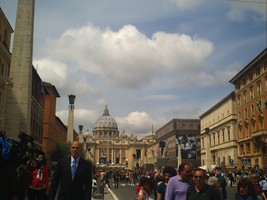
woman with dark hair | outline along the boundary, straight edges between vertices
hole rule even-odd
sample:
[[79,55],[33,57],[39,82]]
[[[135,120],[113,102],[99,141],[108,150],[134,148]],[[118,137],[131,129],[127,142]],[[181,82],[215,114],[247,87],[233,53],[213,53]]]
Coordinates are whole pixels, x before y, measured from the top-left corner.
[[37,158],[37,166],[35,170],[33,170],[32,175],[32,180],[30,184],[28,194],[29,192],[29,200],[45,200],[46,197],[48,193],[49,179],[49,173],[48,166],[46,163],[46,161],[44,153],[40,153]]
[[157,190],[157,200],[163,200],[165,199],[165,195],[167,186],[167,184],[170,178],[177,175],[177,173],[174,167],[170,166],[165,166],[163,170],[163,174],[164,180],[158,185]]
[[252,181],[248,178],[244,178],[240,180],[237,186],[237,189],[236,200],[258,200],[256,193],[255,188]]
[[156,200],[156,195],[155,188],[156,184],[154,180],[152,178],[144,177],[143,176],[142,181],[140,181],[141,190],[139,192],[138,196],[138,200]]

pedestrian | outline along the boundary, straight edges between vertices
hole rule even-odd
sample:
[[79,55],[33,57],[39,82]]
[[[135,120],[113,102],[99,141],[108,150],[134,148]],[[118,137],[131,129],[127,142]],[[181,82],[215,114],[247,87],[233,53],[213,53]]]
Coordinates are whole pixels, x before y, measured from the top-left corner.
[[255,188],[253,185],[253,182],[248,178],[242,178],[239,182],[237,186],[236,200],[258,200],[256,193]]
[[111,188],[109,183],[110,175],[110,171],[107,170],[106,173],[105,179],[106,185],[109,187],[107,188]]
[[187,194],[186,200],[218,200],[220,199],[220,195],[219,193],[214,186],[213,186],[206,184],[206,174],[205,170],[199,168],[194,171],[193,179],[194,185],[189,187]]
[[137,200],[139,197],[140,195],[141,197],[143,195],[142,190],[142,185],[144,185],[145,179],[148,177],[142,176],[140,179],[140,180],[136,188],[136,191],[135,192],[137,196],[135,199]]
[[178,171],[178,175],[170,178],[166,189],[165,200],[186,200],[186,195],[188,188],[192,183],[191,179],[192,175],[192,169],[190,165],[186,163],[183,163],[179,165]]
[[225,179],[224,175],[222,175],[222,169],[220,167],[216,167],[215,170],[215,175],[217,178],[219,182],[220,186],[222,189],[222,194],[223,198],[222,198],[223,200],[227,199],[227,193],[226,189],[227,183]]
[[29,200],[45,200],[48,194],[49,188],[49,170],[48,166],[46,162],[45,155],[44,153],[39,153],[39,154],[36,161],[37,165],[37,167],[33,170],[32,174],[32,178],[31,182],[29,186],[28,195]]
[[232,187],[232,185],[235,179],[234,176],[234,174],[230,171],[228,175],[228,176],[230,183],[230,187]]
[[219,192],[220,196],[220,199],[218,200],[223,200],[222,191],[222,190],[219,183],[218,179],[214,176],[208,177],[210,178],[206,177],[208,178],[207,184],[215,187],[215,189]]
[[82,148],[82,144],[78,141],[74,141],[71,146],[71,151],[70,149],[71,156],[66,157],[58,161],[52,181],[49,194],[49,200],[54,200],[59,187],[58,200],[91,200],[92,186],[92,164],[81,157],[83,152]]
[[170,178],[177,175],[177,173],[174,167],[170,166],[165,166],[163,170],[163,174],[164,180],[160,182],[160,183],[157,187],[157,200],[163,200],[165,199],[165,195],[168,182]]
[[125,184],[127,185],[131,185],[129,184],[130,174],[128,170],[126,170],[125,177]]
[[260,177],[259,183],[261,187],[263,192],[264,192],[265,197],[267,197],[267,171],[263,172],[265,173]]
[[118,188],[119,184],[120,176],[118,171],[116,171],[113,173],[113,177],[114,183],[115,188]]
[[255,191],[258,198],[258,200],[266,200],[266,198],[265,194],[262,189],[261,185],[260,185],[258,180],[259,178],[256,174],[252,174],[251,176],[250,174],[250,178],[255,188]]
[[155,192],[156,182],[152,179],[154,178],[145,177],[141,177],[142,181],[140,181],[140,184],[141,188],[138,195],[138,200],[154,200],[158,199],[156,197],[156,190]]

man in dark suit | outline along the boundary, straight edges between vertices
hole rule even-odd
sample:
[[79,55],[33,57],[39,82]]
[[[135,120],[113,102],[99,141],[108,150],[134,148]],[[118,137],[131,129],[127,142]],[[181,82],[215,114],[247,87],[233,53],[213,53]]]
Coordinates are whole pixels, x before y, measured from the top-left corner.
[[58,196],[58,200],[91,200],[92,184],[92,164],[87,161],[81,157],[82,153],[82,144],[78,141],[74,141],[71,146],[71,156],[61,159],[58,163],[55,171],[53,177],[50,188],[49,196],[49,200],[54,200],[59,187]]

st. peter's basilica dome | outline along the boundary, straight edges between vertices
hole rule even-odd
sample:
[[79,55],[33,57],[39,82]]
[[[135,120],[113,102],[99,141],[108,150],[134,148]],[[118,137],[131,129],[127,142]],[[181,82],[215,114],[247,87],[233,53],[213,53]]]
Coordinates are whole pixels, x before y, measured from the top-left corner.
[[94,129],[96,130],[100,130],[102,129],[107,130],[105,129],[114,130],[118,130],[118,127],[116,121],[110,116],[109,111],[107,107],[107,105],[104,110],[104,112],[102,116],[95,122],[95,126]]

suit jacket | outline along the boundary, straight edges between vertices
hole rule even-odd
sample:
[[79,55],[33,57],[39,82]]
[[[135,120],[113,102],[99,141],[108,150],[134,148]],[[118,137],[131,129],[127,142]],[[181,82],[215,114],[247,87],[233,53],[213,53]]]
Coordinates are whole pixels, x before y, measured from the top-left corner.
[[92,164],[80,157],[75,176],[73,180],[72,181],[71,166],[71,157],[67,157],[62,159],[58,162],[58,163],[55,171],[53,177],[50,188],[49,196],[49,200],[54,200],[57,192],[59,186],[58,199],[59,200],[91,200],[92,184]]

